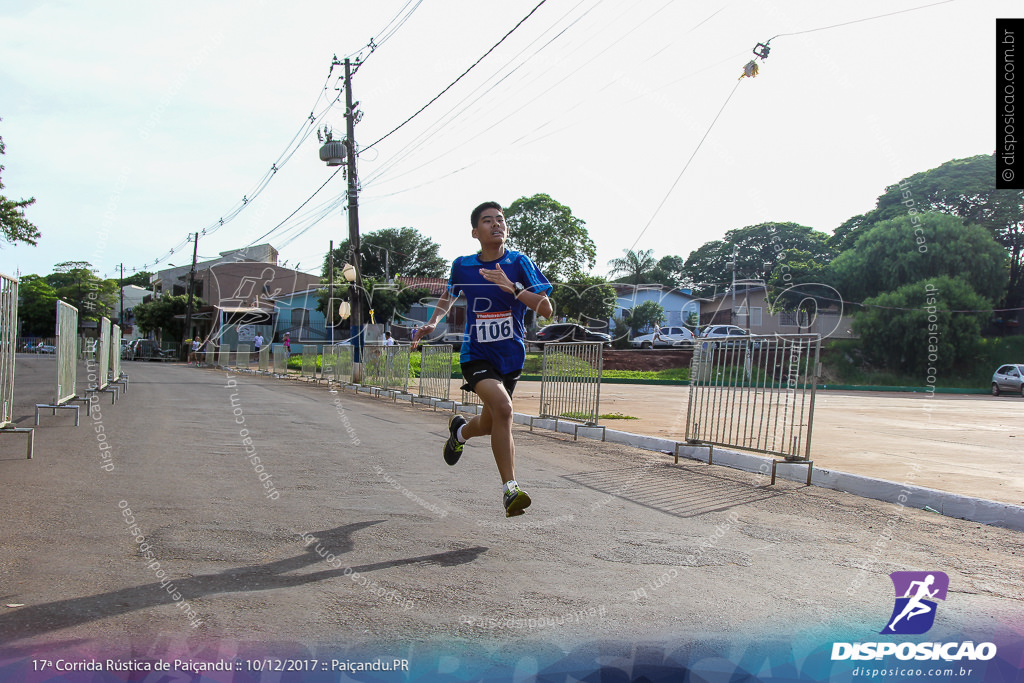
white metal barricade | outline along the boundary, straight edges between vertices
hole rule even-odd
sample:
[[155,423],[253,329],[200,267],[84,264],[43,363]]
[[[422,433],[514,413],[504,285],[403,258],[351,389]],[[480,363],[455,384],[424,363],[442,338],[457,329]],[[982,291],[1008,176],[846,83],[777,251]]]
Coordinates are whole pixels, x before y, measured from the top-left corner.
[[108,318],[102,317],[100,321],[98,346],[96,348],[95,361],[91,363],[87,362],[90,386],[87,390],[87,394],[111,392],[111,403],[115,403],[118,393],[118,388],[109,386],[109,377],[111,324]]
[[318,350],[316,344],[305,344],[303,348],[301,364],[301,377],[315,382],[317,378],[317,362]]
[[337,381],[342,384],[349,385],[353,384],[354,358],[354,346],[347,344],[335,345],[336,363],[336,371]]
[[58,409],[75,410],[75,426],[80,425],[80,406],[70,404],[76,400],[85,401],[88,410],[89,404],[88,400],[77,396],[77,356],[79,347],[77,335],[78,317],[78,309],[65,302],[58,300],[56,304],[56,388],[54,402],[50,404],[35,404],[35,424],[40,425],[40,412],[43,408],[52,410],[54,416]]
[[378,394],[382,392],[389,392],[394,399],[399,394],[408,394],[410,358],[410,345],[396,344],[392,345],[374,344],[365,344],[362,353],[364,384],[375,388]]
[[231,349],[230,344],[223,344],[218,347],[217,364],[218,368],[223,369],[229,368],[231,364]]
[[272,350],[273,372],[278,375],[287,375],[287,367],[288,355],[286,351],[286,347],[282,344],[272,344]]
[[252,347],[247,344],[238,344],[236,349],[235,366],[238,370],[247,372],[250,370],[252,357]]
[[121,349],[122,331],[120,325],[112,325],[111,330],[110,355],[110,384],[120,384],[126,394],[128,385],[128,376],[122,371],[121,362]]
[[[420,360],[420,369],[418,385],[418,397],[432,399],[435,410],[438,402],[450,403],[450,392],[452,375],[453,345],[449,344],[429,345],[421,347]],[[451,406],[454,410],[454,401]]]
[[259,349],[258,356],[258,371],[262,373],[268,373],[270,370],[270,352],[271,350],[270,345],[264,345]]
[[600,388],[603,366],[603,342],[565,342],[561,343],[546,343],[544,347],[539,415],[535,418],[531,417],[530,424],[531,431],[534,419],[549,419],[557,422],[565,420],[574,424],[574,439],[578,438],[578,430],[582,427],[601,428],[603,441],[605,427],[598,425]]
[[[819,374],[820,336],[815,334],[756,336],[700,341],[694,349],[685,438],[688,443],[708,446],[710,464],[714,445],[738,448],[783,457],[783,462],[808,465],[807,484],[811,482],[814,461],[809,460],[817,378]],[[777,460],[773,459],[772,480],[774,484]]]
[[33,459],[34,430],[30,428],[19,428],[14,425],[13,418],[15,360],[18,325],[17,309],[18,305],[18,280],[0,273],[0,404],[0,433],[27,433],[27,459]]

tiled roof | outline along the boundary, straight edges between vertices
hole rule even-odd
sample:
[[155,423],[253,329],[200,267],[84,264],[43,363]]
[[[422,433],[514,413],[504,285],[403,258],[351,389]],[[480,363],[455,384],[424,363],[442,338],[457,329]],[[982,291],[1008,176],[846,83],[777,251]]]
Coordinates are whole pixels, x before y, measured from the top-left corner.
[[446,290],[447,282],[446,278],[408,277],[403,276],[398,278],[402,287],[422,288],[426,288],[432,296],[442,296]]

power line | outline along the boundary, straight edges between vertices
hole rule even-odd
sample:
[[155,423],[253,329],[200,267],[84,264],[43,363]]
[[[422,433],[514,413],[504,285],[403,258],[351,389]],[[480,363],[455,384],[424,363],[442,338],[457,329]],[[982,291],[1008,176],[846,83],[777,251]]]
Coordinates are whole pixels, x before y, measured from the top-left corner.
[[451,83],[413,114],[399,125],[371,144],[363,148],[361,151],[369,150],[407,124],[443,95],[456,84],[480,63],[484,59],[499,46],[543,5],[547,0],[542,0],[493,46]]

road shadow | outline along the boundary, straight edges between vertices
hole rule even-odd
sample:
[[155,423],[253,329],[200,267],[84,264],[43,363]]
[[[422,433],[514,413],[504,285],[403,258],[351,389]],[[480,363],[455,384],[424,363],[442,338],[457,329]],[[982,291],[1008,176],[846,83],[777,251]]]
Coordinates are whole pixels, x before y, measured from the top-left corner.
[[690,518],[766,500],[786,493],[776,489],[769,489],[755,484],[755,475],[751,473],[749,482],[715,474],[713,469],[701,464],[680,466],[661,463],[650,466],[585,472],[563,475],[562,478],[579,485],[666,514],[682,518]]
[[[316,539],[317,543],[308,543],[300,555],[270,563],[229,569],[219,573],[172,580],[169,585],[188,603],[200,598],[221,593],[260,591],[296,587],[337,577],[414,564],[433,564],[449,567],[472,562],[489,548],[480,546],[415,557],[394,559],[353,567],[336,568],[299,574],[289,574],[319,564],[330,566],[317,551],[318,545],[326,557],[329,553],[336,557],[353,549],[352,534],[385,520],[354,523],[307,535]],[[139,610],[175,603],[165,586],[158,582],[100,594],[23,607],[0,615],[0,643],[7,643]],[[156,570],[147,567],[145,557],[137,560],[140,571],[148,573]]]

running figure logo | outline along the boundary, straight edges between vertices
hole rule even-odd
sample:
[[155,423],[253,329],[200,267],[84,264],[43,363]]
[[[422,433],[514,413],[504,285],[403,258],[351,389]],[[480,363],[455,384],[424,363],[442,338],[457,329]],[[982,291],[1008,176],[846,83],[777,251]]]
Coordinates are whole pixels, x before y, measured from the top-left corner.
[[950,579],[944,572],[936,571],[921,572],[907,571],[898,571],[890,574],[896,593],[895,605],[888,624],[880,633],[911,635],[926,633],[933,625],[938,604],[932,599],[945,600]]

